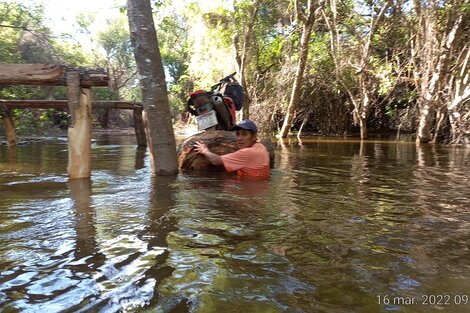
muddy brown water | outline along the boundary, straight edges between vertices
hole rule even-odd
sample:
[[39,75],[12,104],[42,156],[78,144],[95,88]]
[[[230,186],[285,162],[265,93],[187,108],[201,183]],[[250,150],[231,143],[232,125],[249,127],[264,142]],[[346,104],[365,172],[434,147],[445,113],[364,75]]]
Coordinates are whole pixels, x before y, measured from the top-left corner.
[[276,146],[276,165],[269,180],[260,182],[243,182],[223,174],[180,173],[176,178],[155,178],[150,175],[147,151],[135,147],[135,139],[130,136],[102,136],[93,143],[93,179],[69,181],[66,174],[67,146],[65,140],[47,140],[13,148],[0,147],[0,312],[380,312],[470,312],[470,151],[465,149],[400,142],[311,139],[286,141]]

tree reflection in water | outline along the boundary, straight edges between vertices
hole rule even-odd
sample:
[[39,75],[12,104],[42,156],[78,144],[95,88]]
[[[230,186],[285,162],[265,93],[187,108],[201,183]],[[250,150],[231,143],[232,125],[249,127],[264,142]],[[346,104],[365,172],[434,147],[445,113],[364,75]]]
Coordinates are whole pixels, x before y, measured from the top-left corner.
[[69,180],[68,185],[70,191],[70,195],[73,202],[72,208],[75,218],[76,244],[74,254],[77,265],[74,269],[85,273],[96,270],[104,264],[106,256],[98,250],[96,239],[96,213],[95,208],[91,205],[92,187],[92,183],[90,179],[76,179],[72,180]]

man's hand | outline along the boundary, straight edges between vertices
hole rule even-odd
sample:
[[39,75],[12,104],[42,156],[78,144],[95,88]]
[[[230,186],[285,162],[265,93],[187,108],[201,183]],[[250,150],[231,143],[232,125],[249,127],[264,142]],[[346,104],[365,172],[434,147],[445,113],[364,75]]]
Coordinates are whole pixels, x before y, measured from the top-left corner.
[[210,151],[207,145],[200,141],[196,141],[195,146],[194,144],[195,150],[195,151],[201,154],[205,155]]
[[222,165],[222,160],[220,156],[216,154],[211,152],[207,146],[207,145],[200,141],[196,141],[194,145],[195,151],[200,154],[204,155],[213,165]]

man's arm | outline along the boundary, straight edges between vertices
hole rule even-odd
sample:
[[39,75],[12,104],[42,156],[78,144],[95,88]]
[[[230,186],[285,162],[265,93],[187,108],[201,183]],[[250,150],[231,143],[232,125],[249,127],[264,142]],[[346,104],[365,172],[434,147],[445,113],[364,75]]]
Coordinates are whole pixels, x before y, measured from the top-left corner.
[[194,146],[195,147],[195,151],[203,155],[214,165],[221,165],[223,164],[222,160],[220,156],[210,151],[206,144],[200,141],[197,141]]

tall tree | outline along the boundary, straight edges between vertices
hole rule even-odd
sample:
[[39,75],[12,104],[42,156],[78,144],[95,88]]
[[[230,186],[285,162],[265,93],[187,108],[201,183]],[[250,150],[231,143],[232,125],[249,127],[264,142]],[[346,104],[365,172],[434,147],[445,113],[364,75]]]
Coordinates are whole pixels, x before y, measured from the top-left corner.
[[164,70],[162,61],[159,50],[157,36],[153,20],[150,0],[127,0],[127,8],[131,38],[142,90],[142,103],[144,107],[144,118],[146,122],[146,127],[152,172],[157,175],[169,175],[177,173],[176,147],[170,111]]
[[[253,43],[254,28],[261,0],[255,0],[254,2],[244,3],[247,1],[241,1],[235,2],[235,10],[245,23],[239,23],[241,27],[240,33],[237,33],[234,37],[234,42],[236,58],[240,80],[240,82],[246,89],[248,86],[246,76],[248,75],[247,66],[249,62],[250,54],[249,52],[251,43]],[[247,91],[245,94],[245,99],[243,109],[243,119],[248,119],[250,116],[249,112],[251,99]]]
[[40,44],[48,45],[48,35],[49,31],[43,24],[43,19],[44,15],[43,10],[40,6],[12,3],[8,3],[3,0],[0,4],[0,61],[13,63],[21,61],[25,54],[32,54],[37,51],[24,51],[27,49],[21,49],[20,44],[26,35],[30,41],[35,41],[36,46]]
[[451,127],[451,142],[455,144],[460,144],[464,142],[463,135],[470,135],[470,111],[467,107],[466,111],[464,105],[469,102],[470,96],[470,45],[467,41],[464,47],[460,52],[456,64],[456,70],[450,74],[447,84],[449,92],[446,103],[449,116],[449,120]]
[[[466,33],[461,31],[465,13],[468,21],[468,14],[469,0],[452,0],[452,6],[447,6],[436,0],[426,1],[414,0],[414,9],[416,13],[417,27],[410,28],[416,30],[411,45],[415,83],[418,91],[419,123],[417,133],[417,142],[430,142],[433,138],[432,132],[435,120],[435,112],[444,106],[442,95],[446,93],[446,89],[453,90],[454,86],[446,86],[445,81],[451,71],[453,55],[458,55],[455,50],[461,39],[465,38]],[[454,111],[452,105],[449,110]]]
[[280,135],[283,139],[288,135],[300,97],[305,69],[309,50],[309,43],[313,28],[314,28],[316,14],[323,4],[323,1],[316,4],[314,0],[308,0],[306,8],[296,0],[295,3],[295,7],[298,21],[303,24],[300,46],[299,59],[293,85],[290,99],[285,118],[281,130]]
[[344,28],[350,31],[341,34],[340,29],[345,21],[340,21],[338,4],[338,0],[330,0],[330,15],[323,11],[323,15],[328,27],[330,34],[330,52],[335,63],[336,75],[349,96],[350,100],[354,107],[353,115],[355,123],[359,124],[361,140],[368,138],[367,121],[374,98],[378,94],[377,90],[379,83],[379,79],[375,73],[373,64],[374,38],[384,20],[386,10],[390,7],[392,0],[387,0],[383,3],[370,2],[369,13],[366,18],[354,7],[348,14],[348,19],[353,20],[356,24]]
[[[99,33],[97,42],[104,50],[106,54],[104,60],[99,62],[108,69],[110,77],[110,93],[106,96],[111,96],[113,100],[124,100],[125,96],[125,92],[131,85],[135,85],[136,79],[136,67],[134,58],[131,47],[127,18],[123,15],[118,18],[112,20],[108,20],[108,24],[107,28]],[[105,109],[99,116],[100,125],[104,128],[108,128],[110,120],[116,119],[118,110],[110,109]]]
[[135,72],[135,61],[132,55],[132,51],[129,36],[128,26],[124,24],[127,22],[121,18],[122,17],[108,21],[108,27],[103,31],[98,34],[98,42],[104,50],[106,54],[104,62],[105,65],[110,71],[111,80],[110,85],[116,99],[121,99],[120,90],[126,86],[134,78]]

